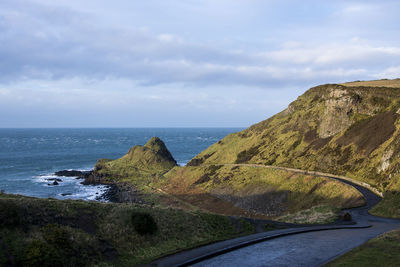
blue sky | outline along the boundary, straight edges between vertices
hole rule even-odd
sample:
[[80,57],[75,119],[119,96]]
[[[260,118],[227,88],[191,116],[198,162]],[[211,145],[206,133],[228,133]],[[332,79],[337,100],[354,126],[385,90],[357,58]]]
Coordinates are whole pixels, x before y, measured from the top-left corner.
[[345,1],[205,0],[149,0],[143,1],[121,0],[0,0],[0,127],[245,127],[267,118],[283,109],[307,89],[319,84],[349,81],[400,77],[400,1]]

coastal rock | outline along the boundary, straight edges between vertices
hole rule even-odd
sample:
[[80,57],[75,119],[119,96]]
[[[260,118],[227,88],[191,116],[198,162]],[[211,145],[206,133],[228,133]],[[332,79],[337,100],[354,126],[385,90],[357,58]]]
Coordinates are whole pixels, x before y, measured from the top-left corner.
[[49,178],[45,180],[49,181],[53,181],[62,182],[62,179],[58,178]]
[[55,186],[60,184],[55,180],[54,181],[54,182],[50,184],[47,185],[51,186]]
[[[143,204],[145,203],[140,192],[132,185],[135,181],[141,184],[151,183],[155,179],[162,179],[163,175],[178,164],[162,140],[157,137],[153,137],[143,146],[135,146],[130,148],[127,154],[120,158],[115,160],[107,159],[99,159],[94,167],[93,171],[86,175],[84,181],[80,184],[87,185],[97,185],[102,184],[110,187],[99,199],[105,199],[112,202],[123,202]],[[130,179],[132,182],[125,182]]]
[[77,177],[84,178],[90,175],[91,171],[87,171],[69,170],[64,170],[55,172],[56,177],[57,176],[68,177]]

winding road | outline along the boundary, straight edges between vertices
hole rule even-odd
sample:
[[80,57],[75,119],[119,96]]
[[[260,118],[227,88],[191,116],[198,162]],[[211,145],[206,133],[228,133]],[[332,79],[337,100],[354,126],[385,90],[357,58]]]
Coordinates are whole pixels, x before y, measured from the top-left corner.
[[[287,229],[267,232],[225,241],[179,253],[157,260],[150,265],[154,266],[273,266],[321,266],[356,247],[383,233],[400,227],[400,220],[390,219],[369,215],[368,210],[380,201],[380,192],[372,191],[370,187],[366,187],[345,177],[341,177],[328,174],[316,173],[293,169],[278,167],[280,169],[285,169],[338,180],[354,187],[362,193],[366,200],[366,204],[362,207],[347,210],[352,216],[357,225],[317,226]],[[277,168],[275,166],[247,165],[255,167]]]

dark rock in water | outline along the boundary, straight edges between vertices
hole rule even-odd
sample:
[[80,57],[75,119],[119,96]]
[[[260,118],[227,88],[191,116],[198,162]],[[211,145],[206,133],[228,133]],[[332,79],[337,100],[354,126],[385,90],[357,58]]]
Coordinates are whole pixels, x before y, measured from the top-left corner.
[[72,195],[72,193],[62,193],[61,196],[67,196]]
[[53,181],[62,182],[62,179],[58,178],[49,178],[45,180],[49,181]]
[[59,184],[56,180],[52,183],[47,185],[50,185],[48,186],[55,185],[59,185]]
[[92,172],[93,171],[86,171],[68,170],[64,170],[55,172],[55,173],[56,176],[71,177],[85,178],[89,176]]

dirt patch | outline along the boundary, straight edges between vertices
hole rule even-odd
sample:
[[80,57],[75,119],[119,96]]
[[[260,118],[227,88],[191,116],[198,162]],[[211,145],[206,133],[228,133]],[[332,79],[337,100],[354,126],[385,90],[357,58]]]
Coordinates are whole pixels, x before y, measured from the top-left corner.
[[394,123],[398,116],[394,111],[389,111],[377,115],[373,117],[366,119],[354,124],[347,130],[343,136],[339,138],[336,142],[338,145],[345,146],[352,144],[356,145],[359,152],[363,151],[362,152],[366,155],[368,155],[386,141],[392,136],[396,129]]
[[259,150],[258,150],[260,146],[256,146],[254,147],[249,148],[251,149],[241,151],[237,156],[237,158],[235,162],[237,164],[248,162],[250,160],[256,155],[259,153]]
[[333,137],[324,138],[320,138],[317,133],[316,128],[305,133],[304,140],[305,142],[309,143],[309,145],[312,149],[317,150],[321,149],[322,148],[327,144],[329,143],[332,138]]
[[208,154],[207,154],[202,157],[198,158],[194,158],[188,162],[186,166],[199,166],[206,160],[211,157],[214,153],[215,152]]
[[198,180],[197,180],[192,184],[195,185],[201,184],[207,182],[211,180],[210,176],[207,174],[202,175]]

